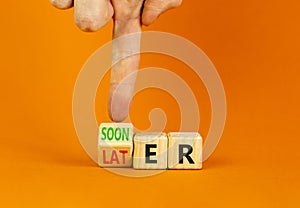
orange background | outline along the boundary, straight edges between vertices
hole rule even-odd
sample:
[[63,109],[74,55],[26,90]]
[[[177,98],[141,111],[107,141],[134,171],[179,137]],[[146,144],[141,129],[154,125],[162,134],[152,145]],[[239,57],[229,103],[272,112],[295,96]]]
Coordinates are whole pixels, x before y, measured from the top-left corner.
[[[73,23],[73,10],[61,11],[51,7],[47,0],[41,1],[1,1],[1,66],[0,86],[1,95],[0,198],[0,207],[84,207],[101,206],[162,207],[170,206],[183,207],[225,207],[299,207],[300,173],[299,129],[300,117],[299,102],[300,78],[299,73],[300,61],[300,4],[297,0],[277,1],[227,1],[216,0],[212,1],[185,0],[182,6],[163,15],[156,23],[145,29],[170,32],[187,38],[204,50],[214,63],[223,81],[227,97],[228,111],[226,125],[222,139],[213,155],[204,164],[204,169],[200,171],[167,171],[162,174],[151,177],[138,179],[119,176],[97,167],[89,158],[79,144],[72,122],[72,94],[76,78],[83,64],[92,53],[111,38],[112,22],[96,33],[89,34],[79,31]],[[175,103],[172,109],[168,102],[175,102],[170,96],[158,90],[145,90],[134,98],[131,114],[135,125],[145,129],[149,125],[148,114],[150,109],[157,106],[164,109],[168,117],[166,132],[179,129],[179,112]],[[182,64],[165,56],[146,56],[142,60],[141,67],[152,66],[155,59],[155,66],[170,68],[184,78],[193,89],[203,86],[196,81],[193,74],[181,68]],[[210,107],[207,95],[203,89],[195,93],[199,103],[203,122],[200,127],[200,132],[205,136],[209,127]],[[97,97],[96,110],[99,122],[107,119],[106,102]],[[102,86],[103,92],[107,94],[105,81]]]

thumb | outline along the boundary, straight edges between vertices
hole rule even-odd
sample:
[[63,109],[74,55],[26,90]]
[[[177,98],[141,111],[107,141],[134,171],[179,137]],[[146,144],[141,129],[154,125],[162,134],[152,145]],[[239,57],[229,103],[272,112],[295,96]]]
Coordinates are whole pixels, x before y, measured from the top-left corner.
[[142,24],[146,26],[147,26],[153,23],[161,14],[170,9],[175,8],[181,5],[182,1],[183,0],[146,0],[144,4],[144,7],[142,17]]
[[[112,120],[118,122],[123,121],[127,116],[129,112],[130,106],[134,91],[134,86],[140,58],[139,54],[140,48],[140,38],[141,24],[139,15],[135,18],[124,18],[120,15],[121,16],[117,16],[119,12],[115,9],[114,25],[113,34],[112,52],[113,56],[113,63],[119,61],[114,65],[112,66],[111,73],[110,89],[108,101],[108,106],[109,114]],[[124,36],[132,33],[136,33],[134,35]],[[137,55],[128,56],[131,54],[135,54]],[[127,56],[130,57],[123,58]]]

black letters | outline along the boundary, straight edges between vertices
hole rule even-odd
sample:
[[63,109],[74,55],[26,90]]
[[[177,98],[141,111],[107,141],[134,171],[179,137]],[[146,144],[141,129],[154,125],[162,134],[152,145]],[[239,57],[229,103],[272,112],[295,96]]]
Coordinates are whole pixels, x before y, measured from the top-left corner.
[[[179,147],[179,164],[183,164],[183,157],[187,157],[186,158],[190,164],[194,164],[194,163],[193,159],[189,156],[193,151],[193,149],[191,145],[184,144],[180,144]],[[189,150],[185,153],[183,153],[183,149],[185,148]]]
[[158,160],[152,160],[151,161],[150,156],[155,156],[156,154],[156,152],[150,152],[150,148],[157,148],[157,144],[146,144],[145,147],[145,163],[155,163],[156,165],[157,161]]

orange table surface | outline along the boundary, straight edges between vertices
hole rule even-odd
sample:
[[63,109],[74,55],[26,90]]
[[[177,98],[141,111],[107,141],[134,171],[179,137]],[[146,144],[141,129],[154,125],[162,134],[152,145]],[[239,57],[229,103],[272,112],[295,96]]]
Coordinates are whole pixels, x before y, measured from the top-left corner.
[[[300,201],[300,127],[300,71],[300,2],[295,0],[279,1],[223,1],[219,0],[209,1],[184,0],[182,6],[163,15],[151,26],[143,29],[169,32],[185,37],[205,51],[215,65],[223,82],[227,100],[227,119],[223,135],[215,153],[203,164],[203,170],[196,171],[170,170],[156,176],[143,178],[129,178],[113,174],[99,167],[90,160],[80,145],[73,126],[72,115],[72,94],[77,75],[88,57],[99,47],[111,39],[112,22],[96,33],[83,33],[73,24],[73,10],[60,11],[52,7],[47,0],[41,1],[5,1],[1,3],[1,38],[0,87],[1,103],[0,108],[1,118],[0,149],[0,207],[197,207],[300,207]],[[155,90],[148,89],[136,96],[133,102],[131,112],[134,124],[145,129],[149,124],[147,111],[156,106],[165,109],[168,120],[166,132],[178,129],[180,118],[177,106],[167,104],[175,101],[168,94]],[[142,59],[141,66],[159,65],[166,68],[170,68],[186,80],[196,93],[197,82],[193,77],[193,73],[184,73],[179,69],[184,66],[175,60],[153,55]],[[199,129],[205,138],[209,127],[210,107],[207,94],[198,92],[197,97],[204,120]],[[97,96],[95,109],[99,123],[108,119],[106,101]],[[99,89],[107,94],[109,77],[107,75]]]

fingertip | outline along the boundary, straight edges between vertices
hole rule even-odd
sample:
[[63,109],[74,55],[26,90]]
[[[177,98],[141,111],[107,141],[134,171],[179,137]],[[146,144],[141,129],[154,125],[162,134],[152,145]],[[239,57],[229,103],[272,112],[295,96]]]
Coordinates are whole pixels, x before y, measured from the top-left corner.
[[94,1],[96,2],[92,1],[87,2],[90,4],[84,4],[84,2],[80,1],[75,1],[75,11],[74,13],[75,17],[75,22],[79,29],[86,32],[94,32],[100,30],[103,26],[107,24],[113,15],[113,9],[111,4],[107,1]]
[[120,122],[124,121],[127,117],[129,113],[130,105],[130,101],[123,98],[119,96],[120,97],[116,97],[114,101],[112,103],[112,99],[109,99],[108,107],[108,111],[110,119],[115,122]]
[[68,9],[72,7],[73,5],[73,1],[71,0],[49,0],[51,4],[55,7],[59,9]]
[[171,1],[169,6],[170,8],[174,8],[178,7],[182,4],[182,0],[175,0]]
[[115,112],[114,114],[114,112],[110,110],[109,112],[109,116],[112,121],[115,122],[121,122],[125,120],[127,118],[129,111],[125,112],[126,111]]
[[144,6],[144,8],[142,16],[142,21],[143,25],[148,26],[152,24],[159,16],[168,10],[178,7],[182,4],[182,0],[171,0],[167,1],[161,0],[146,0]]
[[117,85],[118,84],[112,84],[110,88],[109,96],[108,101],[108,112],[110,117],[112,121],[116,122],[120,122],[126,119],[129,113],[133,94],[133,87],[130,85],[124,84],[126,85],[121,84]]
[[103,17],[93,16],[79,15],[75,15],[75,22],[79,29],[80,29],[85,32],[95,32],[99,30],[107,24],[112,16],[113,10],[111,10],[109,15]]
[[93,17],[83,16],[76,16],[75,18],[75,22],[78,28],[83,31],[88,32],[94,32],[99,30],[103,27],[104,23],[97,18]]
[[152,11],[145,11],[142,15],[142,24],[146,26],[149,26],[150,25],[158,18],[159,14],[158,12]]

